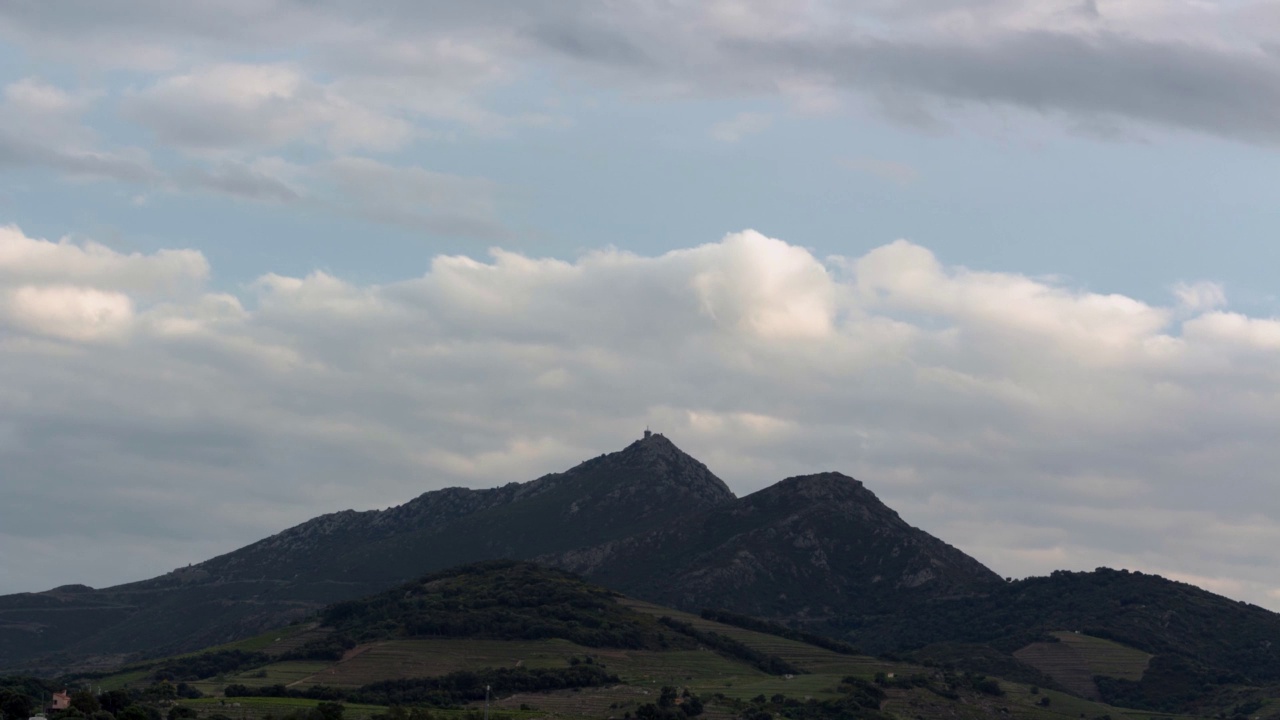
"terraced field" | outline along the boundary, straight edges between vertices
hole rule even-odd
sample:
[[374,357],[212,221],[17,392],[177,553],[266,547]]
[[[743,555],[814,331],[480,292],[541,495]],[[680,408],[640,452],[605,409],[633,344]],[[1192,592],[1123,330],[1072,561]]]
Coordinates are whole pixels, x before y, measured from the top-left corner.
[[630,599],[621,599],[623,604],[638,611],[658,617],[667,616],[688,623],[701,630],[713,631],[739,641],[753,648],[779,657],[814,674],[830,674],[842,677],[850,675],[870,680],[879,672],[909,673],[923,671],[921,667],[885,662],[872,657],[845,655],[796,641],[703,619],[697,615],[676,611],[649,603]]
[[1098,675],[1140,681],[1152,655],[1112,641],[1071,632],[1054,632],[1059,642],[1032,643],[1013,653],[1016,658],[1038,669],[1072,691],[1088,699],[1097,700],[1102,698],[1093,679]]
[[325,636],[330,631],[318,629],[318,623],[306,623],[304,624],[292,625],[269,631],[256,636],[208,648],[199,652],[237,649],[248,651],[260,651],[272,656],[278,656],[300,647],[308,641]]
[[[319,701],[287,698],[238,698],[225,700],[220,698],[202,698],[202,699],[182,701],[182,705],[193,708],[202,717],[218,714],[225,715],[235,720],[263,720],[268,716],[279,717],[292,711],[313,708]],[[368,705],[345,704],[345,720],[364,720],[375,714],[386,713],[387,707]]]
[[496,700],[492,703],[492,707],[505,711],[518,710],[522,705],[550,715],[562,717],[577,717],[598,718],[621,717],[629,710],[633,710],[640,705],[654,701],[657,691],[625,685],[617,685],[605,688],[588,688],[577,691],[559,691],[548,693],[520,693]]
[[1053,633],[1063,644],[1078,650],[1093,674],[1136,681],[1141,679],[1146,670],[1152,655],[1128,646],[1105,639],[1069,632],[1062,631]]
[[[586,648],[564,640],[512,641],[444,638],[423,638],[383,642],[364,647],[346,660],[334,663],[312,662],[283,662],[197,686],[206,692],[216,692],[230,682],[254,685],[282,683],[302,687],[320,684],[349,689],[384,679],[439,676],[458,671],[501,667],[562,668],[568,666],[571,657],[591,658],[627,683],[642,686],[676,685],[709,688],[735,695],[750,691],[751,696],[763,691],[780,692],[785,679],[770,676],[706,650],[652,651]],[[821,681],[824,687],[834,684],[829,678]],[[796,680],[808,681],[811,676],[802,676]]]

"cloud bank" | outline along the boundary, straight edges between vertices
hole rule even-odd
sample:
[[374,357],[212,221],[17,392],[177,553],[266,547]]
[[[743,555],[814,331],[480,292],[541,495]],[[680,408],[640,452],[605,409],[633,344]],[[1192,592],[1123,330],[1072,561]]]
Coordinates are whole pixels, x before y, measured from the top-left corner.
[[718,0],[711,2],[621,2],[604,5],[580,0],[508,0],[460,5],[434,1],[363,3],[340,0],[310,3],[285,2],[171,3],[143,0],[125,6],[81,0],[55,7],[37,0],[16,0],[0,8],[0,33],[37,57],[54,57],[90,69],[125,69],[147,79],[125,97],[125,112],[167,144],[188,149],[255,147],[303,138],[341,150],[398,148],[420,132],[447,129],[492,132],[549,119],[536,108],[505,109],[490,101],[495,90],[538,73],[652,97],[784,97],[800,109],[827,108],[848,101],[871,103],[899,122],[938,122],[948,107],[1003,108],[1064,118],[1068,126],[1153,126],[1273,145],[1280,139],[1280,13],[1268,2],[1201,3],[1188,0],[985,0],[840,3],[821,0]]
[[1172,287],[1164,307],[1026,276],[945,265],[928,249],[901,239],[857,257],[825,257],[749,230],[655,257],[601,249],[564,262],[493,250],[487,259],[435,256],[416,278],[362,286],[322,272],[296,278],[267,273],[235,295],[206,290],[209,265],[198,251],[126,255],[87,240],[44,241],[11,226],[0,231],[0,439],[6,501],[0,508],[0,592],[33,590],[73,581],[101,585],[149,576],[239,546],[325,511],[388,506],[447,485],[487,486],[535,477],[623,445],[648,423],[703,460],[741,495],[792,474],[833,469],[854,475],[912,521],[1011,576],[1106,564],[1169,574],[1266,606],[1280,603],[1271,549],[1280,538],[1280,493],[1274,492],[1275,429],[1280,426],[1280,321],[1231,313],[1222,287],[1193,281]]

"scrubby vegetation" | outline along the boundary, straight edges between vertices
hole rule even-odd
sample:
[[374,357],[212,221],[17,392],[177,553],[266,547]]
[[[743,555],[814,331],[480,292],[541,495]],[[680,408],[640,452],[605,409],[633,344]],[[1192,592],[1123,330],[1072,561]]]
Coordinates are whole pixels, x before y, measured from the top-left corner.
[[834,638],[788,627],[784,625],[722,609],[704,609],[701,613],[702,618],[728,625],[802,642],[845,655],[860,655],[859,650],[850,644]]
[[886,696],[885,691],[876,685],[854,677],[845,677],[838,688],[843,695],[839,699],[816,700],[812,699],[804,700],[787,696],[779,693],[768,697],[760,695],[749,701],[734,700],[721,697],[716,698],[725,706],[734,710],[740,720],[772,720],[779,717],[791,720],[887,720],[891,717],[880,711]]
[[763,672],[773,675],[796,675],[805,673],[804,670],[774,655],[767,654],[754,649],[739,641],[712,631],[702,631],[688,623],[663,616],[658,622],[692,639],[725,656],[744,661]]
[[[659,697],[656,702],[642,704],[634,711],[634,717],[640,720],[683,720],[701,715],[704,709],[701,699],[686,689],[681,692],[673,686],[663,686],[660,690]],[[626,717],[631,717],[633,713],[627,712]]]
[[538,692],[599,686],[621,682],[618,678],[593,665],[579,664],[562,669],[497,668],[480,671],[461,671],[437,677],[388,680],[366,685],[354,690],[345,690],[324,686],[293,688],[280,684],[258,687],[237,684],[226,687],[224,692],[227,697],[285,697],[379,705],[422,705],[445,707],[486,698],[486,686],[495,694],[510,694],[520,692]]
[[167,660],[155,666],[151,674],[156,681],[188,681],[204,679],[259,666],[271,661],[270,657],[263,653],[232,649],[196,654]]
[[590,647],[644,648],[660,645],[652,621],[617,604],[615,593],[588,584],[572,574],[521,562],[498,561],[471,565],[437,573],[368,598],[333,604],[322,613],[321,623],[336,630],[340,636],[359,642],[394,637],[434,636],[532,640],[557,637]]

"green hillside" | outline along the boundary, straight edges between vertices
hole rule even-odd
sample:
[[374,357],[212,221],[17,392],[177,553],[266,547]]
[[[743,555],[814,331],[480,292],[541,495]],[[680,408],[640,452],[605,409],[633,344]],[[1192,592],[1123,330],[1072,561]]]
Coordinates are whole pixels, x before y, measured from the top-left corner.
[[[490,687],[491,712],[497,720],[535,718],[732,719],[900,718],[905,719],[980,718],[1155,720],[1173,715],[1120,708],[1050,688],[970,673],[958,668],[891,661],[856,654],[837,642],[827,648],[805,642],[791,629],[740,618],[738,626],[620,596],[568,574],[524,563],[492,562],[436,573],[389,591],[327,607],[314,620],[204,652],[153,661],[118,673],[79,679],[96,688],[108,688],[160,717],[128,717],[122,709],[113,720],[203,719],[208,720],[470,720]],[[1140,679],[1141,652],[1105,640],[1061,636],[1062,645],[1075,648],[1089,667],[1121,679]],[[770,672],[782,666],[795,672]]]

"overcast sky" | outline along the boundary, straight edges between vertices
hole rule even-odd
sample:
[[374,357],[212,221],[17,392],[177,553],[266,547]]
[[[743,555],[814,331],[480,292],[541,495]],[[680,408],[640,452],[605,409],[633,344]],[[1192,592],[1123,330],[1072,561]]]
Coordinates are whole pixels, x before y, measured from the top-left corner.
[[135,581],[230,550],[327,511],[389,507],[433,488],[525,481],[628,444],[648,424],[706,463],[741,496],[793,474],[835,469],[857,477],[910,521],[1011,577],[1109,565],[1158,573],[1280,609],[1280,297],[1280,4],[1247,0],[793,0],[537,1],[8,0],[0,11],[0,593]]

